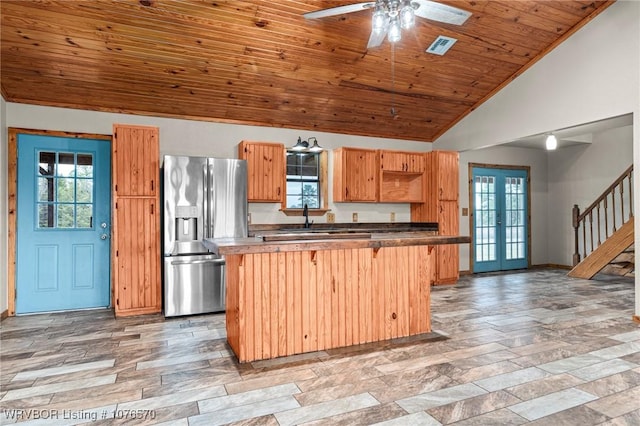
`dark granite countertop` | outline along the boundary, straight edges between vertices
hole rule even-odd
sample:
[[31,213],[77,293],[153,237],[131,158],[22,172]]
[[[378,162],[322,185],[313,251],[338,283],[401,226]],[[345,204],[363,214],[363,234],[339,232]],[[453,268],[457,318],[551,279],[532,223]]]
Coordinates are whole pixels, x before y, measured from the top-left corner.
[[390,223],[378,222],[365,223],[356,222],[352,223],[313,223],[310,228],[304,228],[304,224],[257,224],[249,225],[249,236],[264,235],[274,233],[310,232],[339,233],[349,232],[358,233],[362,232],[375,233],[402,232],[419,232],[438,231],[438,223],[430,222],[406,222]]

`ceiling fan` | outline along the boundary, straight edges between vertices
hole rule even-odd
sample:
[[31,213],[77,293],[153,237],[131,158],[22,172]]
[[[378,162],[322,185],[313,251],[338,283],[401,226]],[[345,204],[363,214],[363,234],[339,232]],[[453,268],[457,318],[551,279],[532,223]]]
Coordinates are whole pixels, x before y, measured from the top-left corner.
[[413,27],[416,16],[436,21],[457,25],[461,25],[471,16],[471,12],[429,0],[376,0],[329,8],[307,13],[303,15],[306,19],[315,19],[360,11],[373,8],[372,29],[367,48],[377,47],[382,44],[386,35],[390,43],[400,42],[402,29],[409,29]]

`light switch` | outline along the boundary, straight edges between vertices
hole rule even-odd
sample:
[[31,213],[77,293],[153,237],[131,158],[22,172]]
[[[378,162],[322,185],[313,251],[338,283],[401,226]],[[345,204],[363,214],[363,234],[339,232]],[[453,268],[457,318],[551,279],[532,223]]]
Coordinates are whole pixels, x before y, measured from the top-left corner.
[[462,208],[462,216],[468,216],[469,213],[468,208]]

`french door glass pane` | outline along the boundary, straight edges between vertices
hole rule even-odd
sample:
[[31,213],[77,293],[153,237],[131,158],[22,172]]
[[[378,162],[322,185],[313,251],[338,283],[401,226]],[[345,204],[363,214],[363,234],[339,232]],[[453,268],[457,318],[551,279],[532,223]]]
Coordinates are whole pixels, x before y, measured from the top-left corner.
[[495,178],[492,176],[476,176],[474,181],[475,185],[476,224],[475,234],[477,237],[475,248],[476,261],[480,262],[496,260],[496,214],[495,191]]
[[507,260],[520,259],[524,259],[525,255],[524,242],[525,244],[525,219],[524,186],[525,180],[521,177],[507,177],[505,180],[505,216],[506,250],[505,257]]

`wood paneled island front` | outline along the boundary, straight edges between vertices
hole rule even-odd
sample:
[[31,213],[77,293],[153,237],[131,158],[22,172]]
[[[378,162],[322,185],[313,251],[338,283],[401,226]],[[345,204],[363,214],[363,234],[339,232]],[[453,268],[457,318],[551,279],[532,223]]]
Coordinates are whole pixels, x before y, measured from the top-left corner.
[[451,236],[437,236],[424,232],[367,234],[354,234],[354,238],[333,239],[330,235],[317,234],[304,241],[301,233],[285,241],[264,241],[261,237],[237,239],[205,239],[205,245],[213,252],[224,255],[226,259],[226,325],[228,342],[240,361],[245,362],[385,340],[430,332],[430,284],[432,280],[432,250],[435,245],[469,243],[469,237]]

